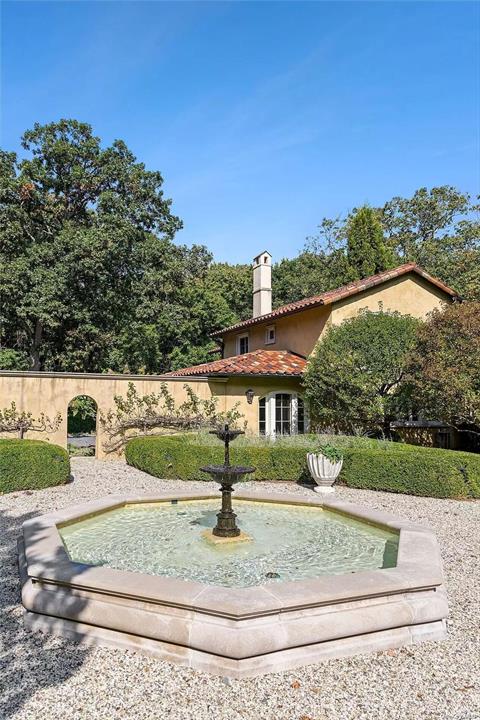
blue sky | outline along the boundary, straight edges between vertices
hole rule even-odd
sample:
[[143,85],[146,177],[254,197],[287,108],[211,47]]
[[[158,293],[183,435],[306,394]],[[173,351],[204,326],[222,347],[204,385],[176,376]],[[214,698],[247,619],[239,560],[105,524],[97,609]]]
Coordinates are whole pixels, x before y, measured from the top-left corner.
[[186,227],[177,237],[178,242],[207,244],[218,260],[246,262],[265,247],[277,258],[294,256],[324,216],[332,217],[362,203],[380,204],[397,194],[409,196],[417,187],[450,184],[472,193],[479,192],[480,4],[471,2],[262,2],[14,2],[2,1],[1,146],[18,150],[20,134],[35,123],[71,116],[89,122],[106,143],[121,137],[148,167],[163,171],[166,192]]

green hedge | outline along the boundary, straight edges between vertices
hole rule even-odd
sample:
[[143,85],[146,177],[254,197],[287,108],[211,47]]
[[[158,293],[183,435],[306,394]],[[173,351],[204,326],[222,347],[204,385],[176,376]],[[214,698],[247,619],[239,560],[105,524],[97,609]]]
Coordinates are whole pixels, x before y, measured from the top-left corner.
[[[205,480],[212,478],[199,470],[200,466],[223,463],[224,457],[223,445],[205,445],[192,442],[188,436],[167,436],[169,437],[135,438],[128,442],[125,452],[127,463],[150,474],[160,478],[187,480]],[[310,478],[306,462],[306,449],[299,447],[276,447],[272,443],[270,447],[253,446],[230,447],[231,464],[256,467],[255,479],[272,481],[279,480],[289,480],[296,481]]]
[[59,485],[68,482],[70,474],[70,463],[67,451],[56,445],[41,441],[32,440],[0,439],[0,493],[12,492],[17,490],[36,489]]
[[[402,445],[390,443],[381,449],[351,447],[344,449],[344,466],[339,480],[350,487],[378,490],[434,497],[480,497],[480,455],[462,452]],[[203,445],[188,436],[134,438],[126,446],[126,459],[129,464],[158,478],[188,480],[205,480],[210,478],[198,469],[204,465],[221,463],[223,459],[223,446]],[[264,446],[252,445],[230,446],[231,464],[251,465],[256,468],[254,479],[268,481],[308,481],[310,477],[306,462],[307,448],[271,443]]]
[[468,453],[428,448],[419,448],[410,452],[367,450],[357,449],[346,454],[340,480],[350,487],[402,493],[413,495],[446,498],[480,497],[480,456]]

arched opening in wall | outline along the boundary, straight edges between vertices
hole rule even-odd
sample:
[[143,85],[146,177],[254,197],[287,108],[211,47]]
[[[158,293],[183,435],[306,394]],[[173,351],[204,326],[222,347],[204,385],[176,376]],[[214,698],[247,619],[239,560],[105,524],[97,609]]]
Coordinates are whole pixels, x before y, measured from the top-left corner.
[[78,395],[69,402],[67,416],[67,445],[70,456],[95,457],[96,453],[97,417],[97,403],[90,396],[84,395]]

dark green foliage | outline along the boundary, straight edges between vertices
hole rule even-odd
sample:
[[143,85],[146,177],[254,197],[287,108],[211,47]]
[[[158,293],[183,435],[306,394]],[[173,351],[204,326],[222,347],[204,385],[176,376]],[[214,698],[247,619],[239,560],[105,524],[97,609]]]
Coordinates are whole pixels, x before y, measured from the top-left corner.
[[[218,446],[196,444],[187,436],[170,436],[166,437],[153,437],[135,438],[127,444],[125,452],[127,463],[159,478],[190,480],[211,479],[209,476],[199,471],[199,467],[210,464],[222,464],[224,457],[223,445],[218,442]],[[308,480],[309,476],[306,461],[306,449],[300,447],[296,448],[278,447],[273,445],[266,447],[253,446],[230,447],[230,458],[232,464],[251,466],[257,468],[253,477],[257,480],[290,480],[294,481]]]
[[343,459],[344,454],[342,450],[338,447],[333,444],[329,443],[320,443],[316,451],[316,452],[321,454],[333,463],[336,463]]
[[159,172],[147,170],[120,140],[104,148],[88,124],[63,120],[26,131],[22,144],[31,156],[21,161],[12,153],[0,153],[0,344],[20,353],[16,367],[21,368],[21,359],[28,356],[31,368],[44,370],[160,372],[182,362],[182,353],[196,345],[202,348],[213,347],[208,334],[233,318],[226,302],[221,306],[203,282],[212,258],[206,248],[178,246],[171,241],[182,222],[171,213],[171,201],[163,197],[163,178]]
[[384,241],[383,230],[378,211],[365,205],[356,211],[350,218],[347,227],[347,242],[346,251],[348,266],[349,280],[361,279],[388,269],[395,265],[394,254]]
[[59,485],[68,482],[70,474],[70,463],[67,451],[59,446],[36,440],[8,440],[0,439],[0,493],[12,492],[17,490],[38,489]]
[[[480,456],[475,454],[392,443],[384,443],[380,448],[342,446],[344,461],[340,481],[351,487],[402,493],[431,497],[452,497],[457,498],[480,497]],[[126,445],[127,463],[158,478],[189,480],[210,480],[198,467],[210,464],[221,464],[223,460],[223,447],[203,444],[187,435],[135,438]],[[318,442],[312,441],[312,446],[288,446],[272,443],[261,446],[255,444],[231,447],[231,464],[250,465],[256,467],[254,480],[308,482],[310,478],[306,462],[307,451],[318,451]]]
[[413,346],[419,321],[412,317],[393,312],[380,312],[363,311],[356,316],[330,328],[317,346],[306,370],[304,384],[313,422],[319,428],[333,428],[337,431],[350,433],[380,431],[388,435],[390,420],[395,416],[396,404],[396,391],[403,376],[406,355]]
[[455,498],[480,497],[480,455],[437,449],[418,448],[407,453],[391,451],[357,449],[346,454],[340,480],[350,487],[442,498]]
[[226,321],[226,325],[249,317],[252,312],[252,296],[253,268],[251,264],[240,264],[232,265],[228,263],[218,263],[214,262],[210,266],[205,276],[205,286],[219,302],[223,302],[226,312],[230,313],[230,319]]
[[27,354],[22,352],[6,348],[0,349],[0,370],[15,370],[19,371],[28,370],[30,363]]
[[480,206],[475,204],[467,193],[463,193],[451,186],[442,186],[429,189],[420,187],[411,198],[395,197],[386,203],[381,210],[382,223],[388,244],[394,248],[398,257],[402,262],[414,261],[455,289],[466,299],[480,299],[480,229],[479,212]]
[[415,346],[409,356],[406,368],[405,394],[411,406],[421,413],[424,418],[442,420],[449,425],[480,433],[480,301],[449,305],[443,312],[437,311],[433,312],[425,324],[419,327]]
[[67,419],[67,434],[90,433],[95,432],[96,426],[97,405],[94,400],[88,396],[82,395],[75,398],[69,403]]

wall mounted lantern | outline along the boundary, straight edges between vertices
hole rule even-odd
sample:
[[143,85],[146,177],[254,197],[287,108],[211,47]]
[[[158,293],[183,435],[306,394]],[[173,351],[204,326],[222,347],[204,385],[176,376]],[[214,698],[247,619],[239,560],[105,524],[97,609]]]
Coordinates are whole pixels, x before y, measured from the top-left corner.
[[247,400],[248,404],[252,404],[254,396],[254,392],[253,389],[249,388],[245,393]]

